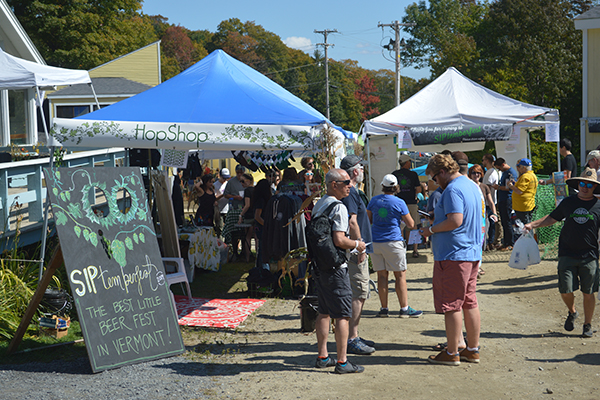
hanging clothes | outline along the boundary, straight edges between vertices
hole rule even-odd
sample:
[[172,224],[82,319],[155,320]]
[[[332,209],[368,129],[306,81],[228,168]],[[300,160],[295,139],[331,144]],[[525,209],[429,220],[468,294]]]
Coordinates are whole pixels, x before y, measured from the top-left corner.
[[305,222],[304,218],[300,218],[298,222],[293,222],[289,225],[285,226],[298,212],[302,203],[301,199],[297,196],[283,193],[272,196],[265,208],[264,213],[264,223],[263,238],[264,246],[263,261],[272,260],[277,261],[284,257],[289,251],[301,247],[305,247],[305,238],[304,234]]

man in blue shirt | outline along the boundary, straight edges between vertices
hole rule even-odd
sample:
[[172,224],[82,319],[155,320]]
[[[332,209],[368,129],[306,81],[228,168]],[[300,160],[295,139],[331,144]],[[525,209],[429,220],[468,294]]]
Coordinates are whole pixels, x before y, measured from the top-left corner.
[[518,177],[518,173],[506,163],[505,159],[501,158],[497,158],[493,165],[502,173],[498,184],[491,185],[497,192],[498,210],[504,234],[503,239],[503,245],[499,250],[510,251],[514,243],[512,224],[510,218],[512,211],[512,191],[508,183],[515,183]]
[[[429,357],[428,361],[435,364],[452,365],[460,365],[461,360],[478,364],[479,358],[480,315],[476,294],[477,275],[482,252],[482,221],[484,209],[480,190],[470,179],[459,172],[459,165],[452,157],[440,154],[431,158],[426,171],[443,189],[442,195],[436,206],[433,226],[421,229],[421,234],[425,237],[432,236],[432,247],[434,255],[433,290],[436,313],[443,313],[445,317],[446,334],[448,342],[447,349],[443,349],[438,355]],[[459,350],[462,334],[463,314],[468,347]]]

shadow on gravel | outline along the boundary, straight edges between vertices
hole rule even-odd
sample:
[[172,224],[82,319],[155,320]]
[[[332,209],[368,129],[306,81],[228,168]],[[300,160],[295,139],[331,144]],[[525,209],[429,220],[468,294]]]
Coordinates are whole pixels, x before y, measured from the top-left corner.
[[[528,334],[508,332],[496,332],[482,331],[480,334],[480,338],[485,339],[528,339],[526,338],[540,339],[543,337],[571,337],[574,335],[567,335],[563,333],[559,332],[540,332]],[[435,340],[446,341],[446,335],[444,330],[426,330],[420,333],[423,336],[427,336],[431,337]],[[433,342],[432,346],[436,344]]]
[[569,362],[570,361],[585,365],[596,365],[596,366],[600,365],[600,358],[597,353],[593,354],[588,353],[584,354],[579,354],[572,358],[560,359],[536,359],[528,358],[527,361],[534,362],[557,363]]
[[80,358],[82,359],[70,360],[71,361],[58,360],[54,362],[47,362],[49,363],[41,362],[33,363],[0,365],[0,371],[19,371],[33,373],[54,373],[78,375],[93,375],[93,373],[88,358]]
[[[498,280],[490,282],[480,281],[478,283],[478,292],[482,294],[502,294],[526,292],[536,291],[557,288],[557,276],[553,275],[549,276],[539,276],[523,278],[515,278],[502,280]],[[544,282],[552,282],[545,284],[539,284]]]
[[248,364],[198,362],[180,363],[175,362],[167,364],[156,365],[155,368],[169,369],[178,374],[188,376],[222,376],[237,375],[243,372],[271,372],[295,370],[300,371],[305,371],[309,366],[313,369],[311,364],[303,365],[295,365],[285,364],[281,362]]
[[268,319],[269,320],[279,321],[294,320],[298,319],[298,315],[294,314],[275,315],[259,314],[255,316],[257,317],[256,318]]

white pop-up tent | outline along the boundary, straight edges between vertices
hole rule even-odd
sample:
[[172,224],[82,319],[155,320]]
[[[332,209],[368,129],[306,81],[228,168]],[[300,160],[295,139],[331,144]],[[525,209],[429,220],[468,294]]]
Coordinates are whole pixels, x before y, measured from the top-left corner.
[[[87,71],[83,70],[66,69],[44,65],[21,59],[6,53],[0,48],[0,90],[8,89],[12,90],[25,89],[35,89],[37,94],[37,105],[41,114],[47,141],[49,138],[48,131],[42,110],[43,96],[40,90],[60,86],[86,83],[91,85],[93,90],[92,81]],[[44,222],[44,227],[42,231],[42,242],[40,260],[40,278],[41,278],[45,248],[49,200],[47,200]],[[53,157],[50,157],[50,167],[52,167]],[[53,153],[52,146],[49,154]],[[4,204],[5,210],[8,205]]]
[[[420,91],[395,108],[364,123],[362,133],[368,148],[369,137],[375,135],[393,135],[398,137],[398,147],[421,152],[440,152],[444,150],[474,151],[483,149],[486,141],[495,141],[497,150],[501,150],[498,143],[505,143],[510,140],[514,132],[520,133],[520,127],[550,126],[558,138],[559,110],[524,103],[500,94],[482,86],[464,76],[452,67]],[[520,146],[517,142],[514,153],[515,159],[527,155],[527,146]],[[521,143],[528,143],[525,138]]]
[[[41,90],[58,86],[62,86],[78,84],[90,84],[94,93],[94,97],[96,97],[88,71],[82,70],[67,69],[45,65],[29,61],[13,56],[0,49],[0,90],[35,89],[37,94],[37,105],[41,113],[41,107],[43,100]],[[41,118],[43,122],[46,136],[48,139],[48,130],[44,118]]]

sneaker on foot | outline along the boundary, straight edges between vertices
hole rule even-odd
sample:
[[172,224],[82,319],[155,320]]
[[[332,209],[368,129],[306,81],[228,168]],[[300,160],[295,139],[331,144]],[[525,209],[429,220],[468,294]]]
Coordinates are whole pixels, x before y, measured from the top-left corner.
[[372,347],[374,347],[375,343],[374,341],[365,339],[361,337],[358,337],[359,340],[366,345]]
[[416,310],[409,306],[407,310],[405,311],[400,310],[399,317],[402,318],[416,318],[420,317],[423,313],[422,311]]
[[380,308],[380,310],[377,315],[377,317],[383,318],[387,318],[389,316],[389,312],[388,308]]
[[346,363],[342,364],[338,362],[336,363],[334,372],[337,374],[357,373],[361,373],[364,371],[364,367],[357,365],[353,364],[349,361],[346,361]]
[[337,361],[331,357],[327,357],[326,359],[322,359],[318,357],[317,358],[315,366],[317,368],[323,368],[332,367],[336,365]]
[[429,356],[428,359],[429,363],[444,365],[452,366],[456,366],[460,365],[460,358],[459,353],[452,355],[448,354],[447,350],[443,350],[436,356]]
[[479,349],[472,351],[471,351],[466,348],[459,351],[460,360],[462,361],[466,361],[472,363],[479,363],[480,361],[479,353]]
[[591,324],[584,324],[583,327],[583,331],[582,336],[588,338],[594,337],[593,336],[593,332]]
[[576,310],[575,313],[571,313],[570,311],[564,325],[564,329],[567,331],[573,331],[574,329],[574,320],[578,317],[578,313]]
[[372,347],[367,345],[358,337],[348,341],[347,350],[348,353],[357,354],[365,354],[363,355],[371,354],[375,352],[375,348]]

